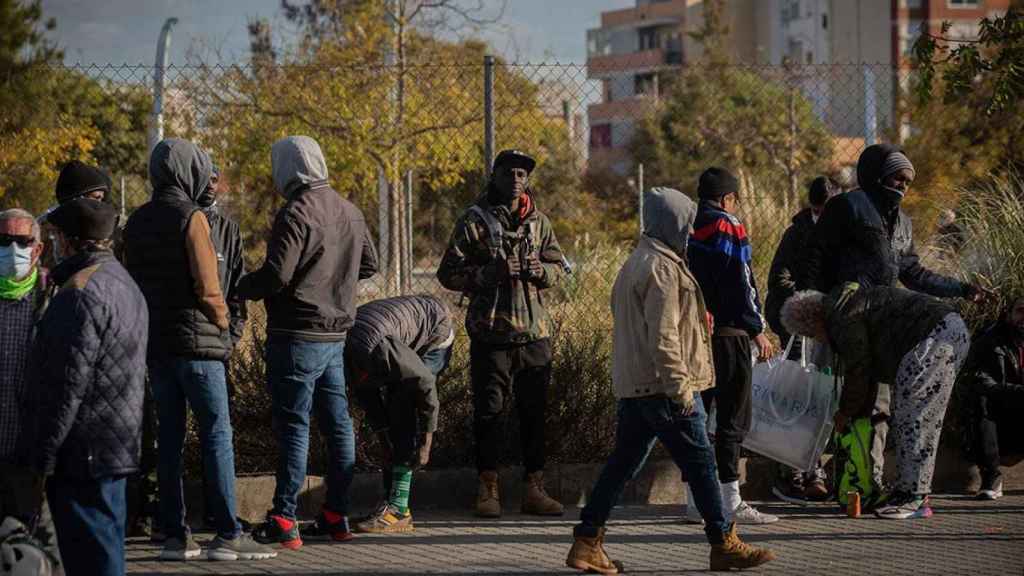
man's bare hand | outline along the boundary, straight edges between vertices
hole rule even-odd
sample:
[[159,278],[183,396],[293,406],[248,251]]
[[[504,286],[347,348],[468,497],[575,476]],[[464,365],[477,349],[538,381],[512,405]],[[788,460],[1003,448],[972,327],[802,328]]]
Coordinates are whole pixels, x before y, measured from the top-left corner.
[[776,351],[774,344],[771,341],[763,332],[754,338],[754,342],[758,349],[758,361],[763,362],[769,360],[775,355]]
[[526,270],[529,280],[534,281],[539,281],[543,279],[545,272],[543,265],[536,255],[530,255],[527,260],[527,266]]
[[421,467],[426,466],[429,461],[430,454],[432,443],[432,433],[428,432],[421,437],[420,445],[418,451],[418,465]]

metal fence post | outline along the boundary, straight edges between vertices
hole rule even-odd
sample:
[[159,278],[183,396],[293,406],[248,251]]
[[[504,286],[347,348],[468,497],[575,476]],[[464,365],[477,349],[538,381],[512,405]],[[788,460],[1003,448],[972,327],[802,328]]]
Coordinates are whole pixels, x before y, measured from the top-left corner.
[[494,101],[493,97],[494,85],[494,57],[487,54],[484,58],[484,164],[485,162],[484,172],[487,180],[490,178],[490,171],[494,156],[495,137],[494,114]]
[[412,277],[414,268],[413,261],[413,233],[412,218],[413,202],[412,198],[413,176],[412,169],[406,172],[404,191],[405,214],[405,220],[404,225],[406,234],[405,253],[403,260],[403,293],[407,294],[411,294],[413,290],[412,281]]
[[877,109],[875,83],[875,74],[870,64],[863,64],[864,102],[864,134],[865,146],[869,146],[877,142]]
[[639,163],[637,167],[637,183],[638,205],[638,220],[640,232],[642,234],[644,230],[643,223],[643,216],[644,202],[643,198],[644,190],[644,167],[642,163]]

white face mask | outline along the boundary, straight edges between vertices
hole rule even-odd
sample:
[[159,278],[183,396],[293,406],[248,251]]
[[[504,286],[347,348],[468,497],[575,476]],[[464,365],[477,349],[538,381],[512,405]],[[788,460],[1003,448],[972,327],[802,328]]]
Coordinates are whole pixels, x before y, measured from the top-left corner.
[[24,278],[30,274],[33,267],[33,246],[22,248],[17,243],[13,243],[9,246],[0,246],[0,277],[16,280]]

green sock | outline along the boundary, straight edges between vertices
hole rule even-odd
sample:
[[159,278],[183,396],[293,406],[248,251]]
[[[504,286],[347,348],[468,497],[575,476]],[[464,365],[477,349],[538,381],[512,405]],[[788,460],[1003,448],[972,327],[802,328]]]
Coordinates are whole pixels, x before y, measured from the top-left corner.
[[391,489],[388,500],[389,506],[401,515],[407,514],[409,510],[408,504],[413,473],[412,469],[407,466],[394,466],[392,469]]

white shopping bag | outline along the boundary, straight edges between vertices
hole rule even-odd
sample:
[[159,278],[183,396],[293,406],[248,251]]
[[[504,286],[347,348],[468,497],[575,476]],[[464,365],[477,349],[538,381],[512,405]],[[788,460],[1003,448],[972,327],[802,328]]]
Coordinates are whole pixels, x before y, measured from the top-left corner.
[[817,465],[832,432],[834,415],[837,409],[838,389],[834,376],[822,372],[813,364],[806,363],[809,351],[805,339],[801,339],[802,353],[800,362],[787,359],[796,337],[793,336],[782,355],[762,364],[755,364],[752,377],[752,413],[751,426],[743,443],[745,448],[802,471],[811,470]]

